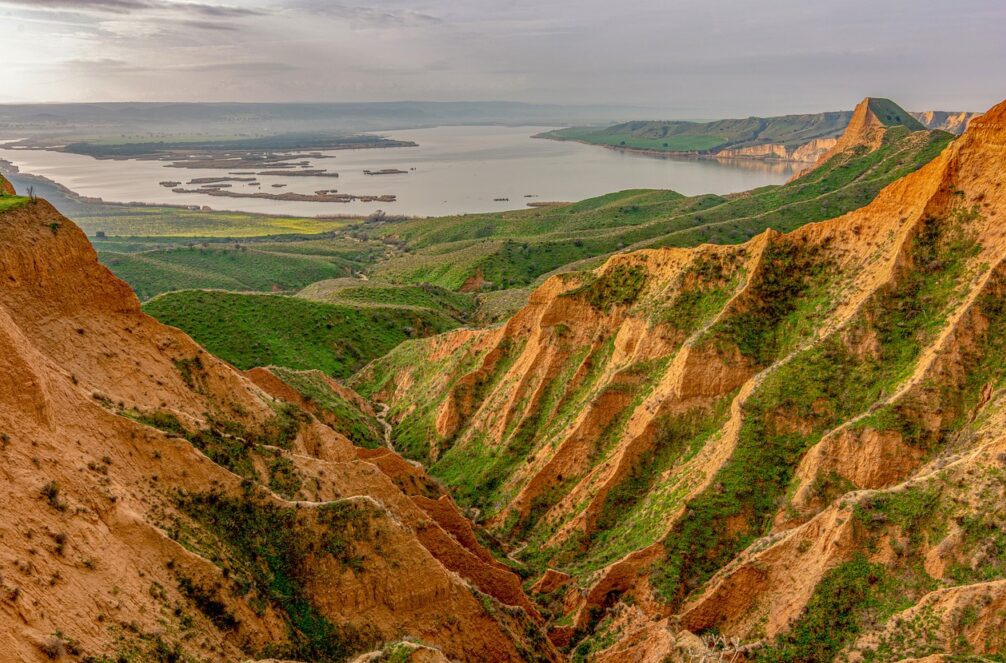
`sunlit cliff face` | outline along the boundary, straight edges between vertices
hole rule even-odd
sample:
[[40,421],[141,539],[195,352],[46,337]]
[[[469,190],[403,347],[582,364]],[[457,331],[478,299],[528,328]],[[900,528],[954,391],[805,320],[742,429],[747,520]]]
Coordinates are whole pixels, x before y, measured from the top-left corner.
[[[491,3],[485,0],[471,2],[384,0],[340,3],[315,0],[0,0],[0,59],[5,63],[0,102],[144,100],[237,101],[347,101],[405,99],[459,99],[647,105],[684,119],[816,111],[841,107],[847,99],[882,92],[914,108],[978,109],[995,102],[989,92],[1004,80],[996,65],[1006,56],[1006,46],[997,36],[1006,22],[1006,8],[994,0],[974,0],[919,9],[902,0],[872,6],[865,1],[808,3],[786,0],[756,6],[736,0],[718,2],[641,0],[619,4],[600,0]],[[778,89],[801,89],[798,101],[773,94]]]

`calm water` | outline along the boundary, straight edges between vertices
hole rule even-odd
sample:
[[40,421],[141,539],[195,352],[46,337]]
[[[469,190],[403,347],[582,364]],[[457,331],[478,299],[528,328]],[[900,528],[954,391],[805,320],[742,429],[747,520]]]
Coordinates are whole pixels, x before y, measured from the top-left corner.
[[[573,201],[628,188],[670,188],[685,194],[736,192],[785,181],[794,173],[788,165],[743,161],[724,163],[713,160],[671,160],[631,154],[575,143],[530,138],[544,127],[451,126],[427,129],[381,132],[387,137],[416,141],[419,147],[326,152],[324,158],[313,160],[311,166],[340,173],[340,178],[260,176],[261,189],[239,182],[232,183],[232,191],[280,193],[288,191],[303,193],[335,188],[349,194],[395,194],[399,199],[392,203],[320,203],[213,197],[197,194],[176,194],[158,184],[162,180],[186,181],[198,177],[227,176],[227,170],[170,168],[166,162],[98,160],[86,156],[54,152],[0,149],[0,157],[17,165],[24,172],[45,176],[83,195],[102,198],[107,201],[205,205],[217,209],[310,216],[340,214],[365,214],[381,208],[391,214],[426,216],[523,208],[528,201]],[[361,171],[386,168],[408,170],[408,174],[368,176]],[[287,184],[286,188],[272,188],[273,183]]]

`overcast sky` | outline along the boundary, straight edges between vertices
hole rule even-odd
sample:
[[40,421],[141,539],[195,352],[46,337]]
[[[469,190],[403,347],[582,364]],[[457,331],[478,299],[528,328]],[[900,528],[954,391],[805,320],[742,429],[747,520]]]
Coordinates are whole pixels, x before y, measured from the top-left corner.
[[0,0],[0,102],[59,101],[264,101],[509,100],[536,102],[642,105],[662,109],[667,117],[720,117],[851,108],[862,96],[889,96],[909,109],[982,110],[1006,97],[1006,0],[380,0],[336,2],[311,0]]

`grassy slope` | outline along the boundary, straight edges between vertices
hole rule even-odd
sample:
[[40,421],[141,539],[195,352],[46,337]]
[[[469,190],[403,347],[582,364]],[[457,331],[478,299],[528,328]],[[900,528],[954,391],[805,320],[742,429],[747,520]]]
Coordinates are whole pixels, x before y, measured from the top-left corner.
[[893,128],[878,151],[861,150],[837,156],[822,167],[786,185],[766,187],[728,196],[707,195],[687,197],[668,191],[629,190],[566,206],[492,214],[470,215],[386,224],[369,231],[371,238],[394,238],[403,241],[409,252],[376,267],[376,274],[399,283],[429,282],[454,290],[473,274],[480,273],[497,288],[519,287],[534,283],[540,276],[576,261],[603,256],[622,249],[652,246],[693,246],[704,242],[733,243],[744,241],[770,227],[786,232],[809,222],[830,218],[865,205],[887,184],[930,161],[952,137],[944,132],[911,133],[905,128]]
[[836,112],[763,118],[754,117],[706,122],[672,121],[633,121],[602,128],[573,127],[545,133],[543,137],[561,140],[574,140],[592,144],[670,152],[707,152],[727,148],[745,147],[768,144],[783,144],[789,147],[796,147],[813,139],[839,135],[848,123],[851,112]]
[[261,240],[236,242],[202,241],[198,243],[177,238],[112,238],[93,240],[101,259],[116,275],[130,283],[141,299],[148,299],[162,293],[180,289],[219,288],[243,291],[276,292],[294,292],[315,281],[346,276],[363,269],[383,252],[347,240],[331,239],[304,241]]
[[13,189],[8,181],[0,174],[0,212],[2,212],[19,207],[27,202],[28,198],[16,195],[12,195]]
[[461,321],[467,320],[476,309],[476,298],[472,295],[450,291],[440,287],[425,284],[415,285],[397,285],[357,279],[337,279],[314,283],[303,290],[298,296],[316,301],[357,306],[369,306],[427,309],[442,312]]
[[296,369],[318,369],[334,377],[346,377],[375,357],[384,355],[412,334],[423,335],[442,332],[457,326],[454,320],[437,312],[410,309],[362,308],[325,304],[284,296],[189,290],[163,295],[148,302],[143,310],[165,323],[181,328],[211,352],[242,369],[272,365]]
[[377,448],[384,444],[382,427],[375,417],[361,411],[355,404],[344,398],[331,387],[323,374],[318,371],[298,371],[280,367],[271,367],[272,372],[314,405],[330,415],[324,419],[334,428],[348,437],[354,444],[368,448]]
[[344,227],[350,223],[352,219],[333,219],[275,216],[238,212],[193,210],[182,208],[149,206],[93,206],[73,215],[74,220],[89,234],[100,232],[117,236],[237,237],[256,237],[286,233],[324,233]]

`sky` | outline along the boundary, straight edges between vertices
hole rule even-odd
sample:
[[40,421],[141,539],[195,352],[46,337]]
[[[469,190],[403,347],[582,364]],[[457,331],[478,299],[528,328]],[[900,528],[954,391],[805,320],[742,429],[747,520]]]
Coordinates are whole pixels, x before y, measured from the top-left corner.
[[1006,0],[549,0],[371,0],[367,2],[312,0],[0,0],[0,102],[177,101],[283,101],[503,100],[569,104],[623,104],[658,109],[665,117],[708,118],[849,109],[864,96],[888,96],[910,110],[983,110],[1006,97]]

